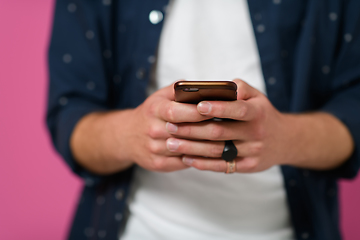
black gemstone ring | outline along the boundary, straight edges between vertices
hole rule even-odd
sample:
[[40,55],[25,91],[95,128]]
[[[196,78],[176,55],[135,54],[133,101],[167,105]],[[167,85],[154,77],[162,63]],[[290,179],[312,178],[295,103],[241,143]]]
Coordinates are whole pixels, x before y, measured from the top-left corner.
[[229,162],[236,158],[238,152],[236,147],[232,141],[230,140],[226,141],[225,140],[225,144],[222,155],[222,159],[228,162]]

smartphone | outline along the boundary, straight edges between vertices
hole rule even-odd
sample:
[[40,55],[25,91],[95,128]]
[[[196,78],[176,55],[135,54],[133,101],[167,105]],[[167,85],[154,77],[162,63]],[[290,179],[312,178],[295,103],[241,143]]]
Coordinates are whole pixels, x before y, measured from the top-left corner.
[[237,86],[235,82],[229,81],[179,81],[174,84],[175,94],[175,101],[185,103],[197,103],[204,100],[232,101],[237,99]]

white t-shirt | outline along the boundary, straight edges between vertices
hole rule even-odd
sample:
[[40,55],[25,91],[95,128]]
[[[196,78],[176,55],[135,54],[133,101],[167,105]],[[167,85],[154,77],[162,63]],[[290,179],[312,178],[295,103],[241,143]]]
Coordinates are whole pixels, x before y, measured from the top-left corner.
[[[163,173],[151,172],[141,168],[136,168],[129,207],[131,212],[124,235],[121,239],[126,240],[151,239],[196,239],[213,240],[222,239],[271,240],[294,239],[280,167],[276,166],[266,171],[252,174],[226,174],[207,171],[200,171],[193,168],[169,173]],[[250,19],[246,0],[176,0],[172,2],[164,24],[159,47],[156,77],[158,87],[161,88],[170,84],[179,79],[233,79],[237,77],[241,78],[254,87],[265,93],[265,87],[255,40]]]

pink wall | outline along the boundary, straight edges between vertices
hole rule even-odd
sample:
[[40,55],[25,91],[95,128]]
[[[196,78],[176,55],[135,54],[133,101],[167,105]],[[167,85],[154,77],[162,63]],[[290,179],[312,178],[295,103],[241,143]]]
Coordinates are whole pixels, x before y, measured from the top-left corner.
[[50,30],[53,0],[0,0],[0,240],[7,240],[34,239],[38,240],[47,239],[65,239],[74,207],[81,184],[79,180],[73,176],[53,150],[46,131],[44,122],[46,91],[47,87],[46,50]]
[[[65,165],[55,153],[49,141],[44,122],[45,106],[47,84],[46,51],[50,30],[53,1],[45,0],[0,0],[0,239],[8,240],[31,239],[65,239],[81,184],[79,180],[71,174]],[[360,201],[360,177],[356,181],[343,183],[341,196],[342,208],[342,226],[346,240],[360,239],[360,209],[358,205]]]

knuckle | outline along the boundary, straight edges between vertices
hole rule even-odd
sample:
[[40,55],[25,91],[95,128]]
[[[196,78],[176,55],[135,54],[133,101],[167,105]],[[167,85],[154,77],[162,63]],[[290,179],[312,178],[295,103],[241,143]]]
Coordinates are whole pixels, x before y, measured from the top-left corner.
[[242,88],[246,87],[246,84],[243,80],[239,80],[237,84],[238,88],[238,89],[242,89]]
[[154,159],[153,158],[152,164],[152,168],[156,171],[163,171],[163,170],[165,167],[166,163],[165,158],[158,157]]
[[213,170],[217,172],[224,172],[224,163],[220,161],[216,161],[218,162],[214,163],[214,167]]
[[162,130],[157,126],[153,125],[149,127],[148,132],[148,136],[154,139],[159,138],[161,136]]
[[248,108],[245,106],[243,106],[239,108],[238,111],[239,113],[238,114],[240,119],[246,116],[248,111]]
[[178,146],[176,150],[177,153],[189,153],[189,154],[193,152],[194,151],[194,147],[191,145],[193,144],[191,144],[186,141],[180,141]]
[[222,116],[224,115],[226,111],[226,106],[225,108],[224,104],[217,104],[216,111],[218,116]]
[[210,156],[208,157],[217,157],[221,156],[224,148],[224,146],[212,146],[209,151]]
[[145,145],[145,149],[147,150],[151,153],[152,152],[151,149],[151,141],[146,141],[144,145]]
[[160,147],[159,146],[159,145],[152,141],[151,140],[148,144],[148,148],[151,153],[156,154],[160,153],[161,151]]
[[224,134],[224,129],[221,127],[216,125],[212,125],[214,126],[211,126],[210,134],[210,138],[215,140],[220,139],[221,139],[221,138]]
[[150,103],[148,108],[145,109],[147,109],[146,114],[148,116],[152,116],[156,115],[156,108],[157,110],[156,104],[152,103]]
[[265,129],[262,125],[258,125],[254,130],[254,134],[253,134],[256,140],[262,140],[265,136]]
[[170,104],[169,105],[166,111],[166,117],[168,121],[173,122],[174,122],[175,118],[175,112],[174,105]]
[[259,107],[257,110],[256,115],[257,119],[265,119],[266,115],[266,112],[264,107]]
[[253,155],[257,155],[262,152],[262,151],[264,147],[263,143],[262,142],[259,142],[255,143],[251,146],[250,151],[251,154]]
[[246,171],[251,172],[255,171],[257,169],[258,165],[258,160],[255,158],[250,158],[252,159],[248,159],[245,169]]
[[201,171],[206,170],[205,166],[203,163],[202,165],[200,161],[194,161],[193,163],[193,167],[197,168],[199,170],[203,170]]
[[192,127],[190,126],[182,126],[180,125],[178,129],[178,132],[176,133],[180,133],[184,135],[189,136],[191,135],[193,131],[192,132]]

